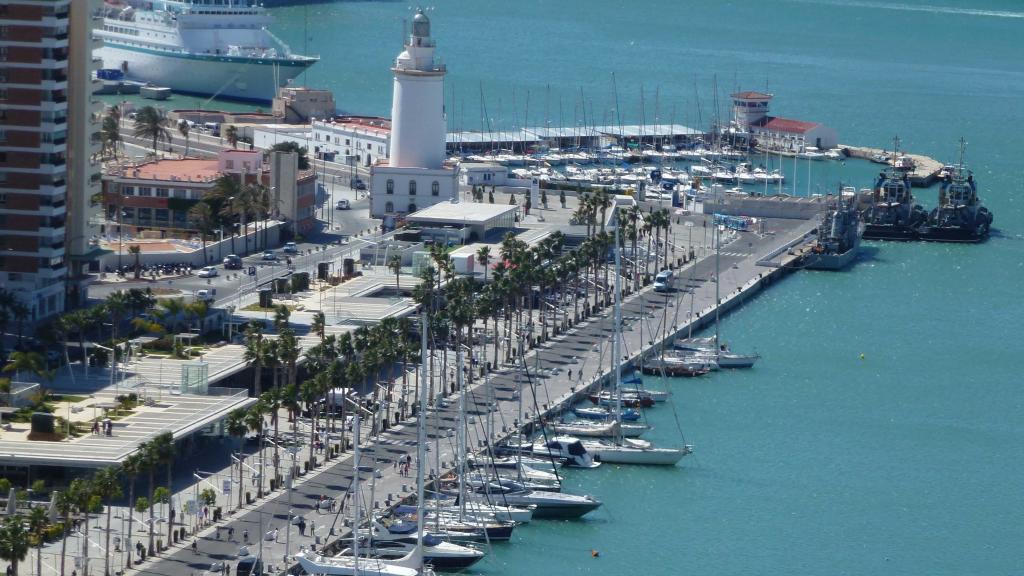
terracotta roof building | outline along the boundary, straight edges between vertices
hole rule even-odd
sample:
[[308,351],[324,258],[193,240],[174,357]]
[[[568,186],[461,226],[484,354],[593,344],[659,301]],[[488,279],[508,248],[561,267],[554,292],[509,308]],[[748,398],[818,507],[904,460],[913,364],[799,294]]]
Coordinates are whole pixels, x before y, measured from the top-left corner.
[[835,130],[820,123],[777,117],[769,115],[769,103],[774,95],[753,91],[745,91],[732,94],[733,104],[733,121],[738,129],[749,133],[760,146],[767,149],[791,152],[798,152],[807,147],[815,147],[819,149],[830,149],[838,145],[838,136]]

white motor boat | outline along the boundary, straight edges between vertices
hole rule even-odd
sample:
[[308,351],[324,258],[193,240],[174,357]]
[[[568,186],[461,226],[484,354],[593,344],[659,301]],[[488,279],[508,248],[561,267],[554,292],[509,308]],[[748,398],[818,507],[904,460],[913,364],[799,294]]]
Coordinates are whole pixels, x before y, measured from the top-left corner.
[[468,499],[479,501],[501,501],[513,506],[536,506],[534,513],[534,518],[578,518],[601,506],[601,502],[587,495],[582,496],[562,493],[526,490],[514,482],[506,481],[499,481],[480,484],[474,483],[472,491],[466,495]]
[[578,438],[570,436],[554,436],[546,441],[540,440],[532,445],[532,455],[545,456],[565,461],[567,466],[582,468],[595,468],[600,465],[586,449]]

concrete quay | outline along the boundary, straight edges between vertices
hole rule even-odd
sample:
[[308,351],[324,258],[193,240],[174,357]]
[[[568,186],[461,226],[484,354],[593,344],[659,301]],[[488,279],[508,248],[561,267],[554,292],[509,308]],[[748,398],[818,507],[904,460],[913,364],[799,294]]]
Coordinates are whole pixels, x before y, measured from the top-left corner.
[[[612,362],[607,346],[613,327],[611,307],[561,332],[551,340],[528,352],[518,366],[502,366],[482,379],[478,374],[467,386],[466,406],[472,421],[468,445],[478,447],[487,441],[495,442],[523,428],[533,428],[540,419],[554,416],[608,378]],[[324,463],[320,460],[315,468],[296,483],[291,494],[278,490],[262,500],[229,514],[219,529],[208,528],[198,533],[198,554],[183,544],[139,566],[138,571],[155,574],[189,574],[208,570],[213,563],[228,562],[230,568],[238,560],[243,532],[250,535],[248,551],[257,555],[261,536],[270,532],[273,537],[263,541],[262,553],[270,572],[282,570],[300,546],[327,545],[333,550],[344,546],[345,520],[315,505],[323,494],[342,499],[354,479],[350,453]],[[714,320],[714,253],[678,270],[683,289],[666,297],[647,288],[626,297],[623,307],[623,351],[631,361],[660,340]],[[808,221],[770,220],[762,234],[737,233],[723,240],[721,251],[721,304],[725,310],[739,306],[760,290],[792,271],[799,258],[800,244],[814,224]],[[373,496],[365,501],[381,512],[414,494],[414,473],[403,478],[393,466],[399,456],[416,452],[416,419],[410,419],[365,442],[361,464],[362,494],[369,494],[372,481]],[[430,432],[425,472],[436,475],[450,470],[456,457],[454,428],[458,421],[458,396],[453,394],[425,414]],[[294,525],[287,535],[288,517],[304,516],[315,537],[308,528],[302,536]],[[481,425],[486,416],[493,418],[495,433],[490,439]],[[688,234],[683,226],[673,226],[677,242]],[[518,389],[528,407],[520,419]],[[688,317],[690,291],[693,295],[693,317]],[[227,529],[233,529],[233,541],[227,538]],[[640,334],[641,322],[644,326],[643,341]],[[539,406],[532,406],[535,394]]]
[[[915,187],[929,187],[938,180],[938,175],[943,167],[943,163],[925,155],[903,153],[914,161],[915,167],[909,174],[911,185]],[[891,152],[883,149],[868,147],[853,146],[840,144],[838,148],[850,157],[870,160],[874,156],[880,154],[891,154]]]

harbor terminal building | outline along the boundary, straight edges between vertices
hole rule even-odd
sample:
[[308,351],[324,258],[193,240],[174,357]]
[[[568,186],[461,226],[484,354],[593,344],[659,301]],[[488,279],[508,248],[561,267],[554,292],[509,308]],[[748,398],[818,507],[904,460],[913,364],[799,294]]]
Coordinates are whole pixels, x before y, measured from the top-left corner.
[[804,151],[808,146],[824,150],[834,148],[838,145],[838,135],[836,130],[819,123],[778,117],[769,115],[769,104],[774,95],[766,93],[753,91],[732,93],[734,128],[741,133],[748,133],[761,149],[794,153]]

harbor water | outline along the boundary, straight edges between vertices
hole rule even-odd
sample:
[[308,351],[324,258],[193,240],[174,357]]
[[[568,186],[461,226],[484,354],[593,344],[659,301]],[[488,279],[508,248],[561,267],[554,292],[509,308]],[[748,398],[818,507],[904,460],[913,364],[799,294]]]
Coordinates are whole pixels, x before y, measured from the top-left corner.
[[[885,147],[899,134],[905,149],[952,163],[963,135],[983,200],[995,215],[993,238],[979,246],[867,243],[853,269],[838,273],[799,271],[725,318],[722,332],[736,350],[755,349],[764,356],[755,369],[662,383],[671,388],[683,431],[697,452],[675,469],[614,467],[568,472],[567,490],[595,495],[606,504],[584,522],[537,522],[517,532],[514,545],[499,545],[473,572],[492,575],[533,574],[1008,574],[1023,571],[1024,513],[1024,396],[1016,360],[1024,311],[1018,291],[1024,279],[1024,221],[1018,127],[1024,121],[1023,8],[1015,1],[904,0],[898,3],[842,0],[621,3],[603,0],[584,3],[525,0],[513,4],[439,0],[432,14],[436,41],[448,67],[450,127],[480,130],[484,125],[572,125],[583,92],[589,123],[640,122],[642,84],[645,120],[706,126],[715,113],[712,83],[718,81],[720,115],[730,114],[723,96],[736,87],[774,92],[773,113],[833,125],[844,143]],[[390,62],[398,50],[406,5],[387,2],[342,2],[276,9],[275,32],[298,50],[325,56],[309,73],[308,85],[331,88],[344,111],[388,115],[390,108]],[[870,186],[873,170],[820,162],[813,166],[811,193],[831,189],[840,180],[859,188]],[[650,411],[656,442],[679,443],[672,411],[662,406]],[[914,190],[924,204],[934,206],[938,190]],[[806,165],[800,165],[796,193],[806,194]],[[481,121],[480,88],[486,96],[487,120]]]

